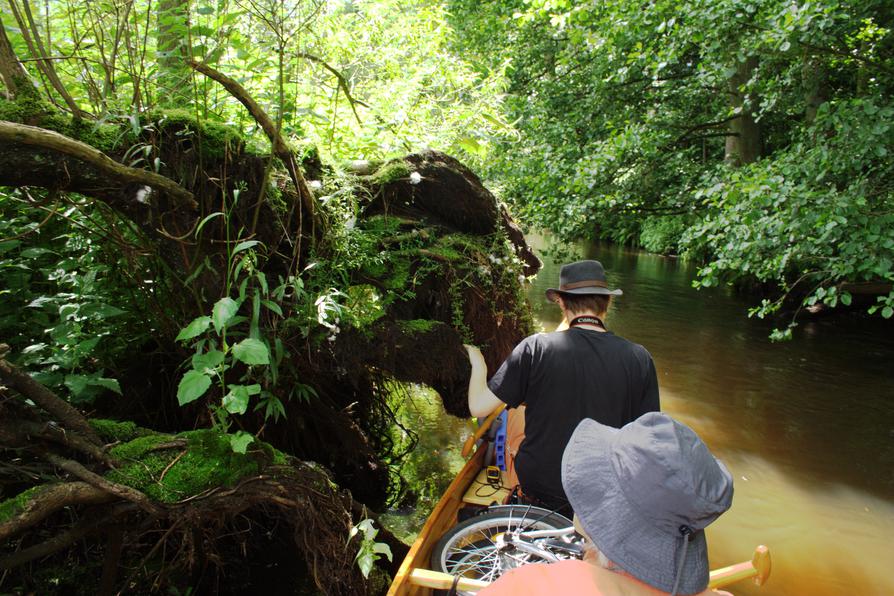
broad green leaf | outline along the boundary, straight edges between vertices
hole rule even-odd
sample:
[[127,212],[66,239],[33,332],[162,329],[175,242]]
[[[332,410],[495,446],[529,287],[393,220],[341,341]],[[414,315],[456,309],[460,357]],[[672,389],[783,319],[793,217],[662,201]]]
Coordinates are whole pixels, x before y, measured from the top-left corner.
[[882,310],[881,316],[886,319],[887,319],[891,318],[894,313],[894,309],[890,306],[885,306]]
[[191,362],[193,369],[198,371],[207,373],[207,369],[216,369],[220,364],[224,362],[225,356],[224,352],[214,349],[193,355]]
[[24,258],[35,258],[41,256],[45,254],[57,254],[50,250],[45,248],[39,247],[34,247],[21,251],[20,256]]
[[249,394],[245,387],[240,385],[230,385],[230,390],[226,396],[222,400],[223,407],[231,414],[243,414],[247,411],[249,400]]
[[200,316],[195,319],[179,332],[179,333],[175,339],[178,341],[182,341],[194,338],[205,332],[205,331],[211,323],[211,317],[205,316]]
[[201,372],[194,370],[190,370],[184,375],[179,384],[177,392],[177,397],[178,401],[181,406],[192,402],[199,398],[207,391],[211,384],[211,378],[207,375]]
[[67,374],[64,379],[64,383],[69,389],[75,397],[82,395],[86,390],[89,384],[89,379],[86,375],[72,374]]
[[119,383],[116,379],[100,377],[91,379],[90,384],[100,386],[110,390],[118,394],[118,395],[122,395],[122,392]]
[[231,320],[236,314],[239,308],[239,303],[229,297],[224,297],[217,301],[214,306],[212,312],[212,321],[217,333],[220,334],[223,328],[226,327]]
[[235,434],[230,436],[230,444],[234,453],[245,454],[247,450],[248,445],[254,441],[254,436],[244,431],[240,431]]
[[367,578],[372,570],[374,564],[375,558],[374,554],[370,551],[364,548],[359,554],[357,558],[357,564],[364,578]]
[[392,552],[389,545],[384,543],[377,542],[373,544],[373,552],[377,554],[381,554],[385,555],[388,560],[391,561],[393,560]]
[[266,346],[262,341],[252,338],[247,338],[236,344],[232,348],[232,354],[238,360],[249,365],[264,365],[269,364],[269,352]]

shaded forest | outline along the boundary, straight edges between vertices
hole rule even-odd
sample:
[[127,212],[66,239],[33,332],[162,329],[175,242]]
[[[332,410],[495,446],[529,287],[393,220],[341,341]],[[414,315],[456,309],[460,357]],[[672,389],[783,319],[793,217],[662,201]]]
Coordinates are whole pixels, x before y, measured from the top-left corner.
[[[250,586],[350,594],[379,591],[405,546],[369,523],[387,505],[413,497],[401,480],[398,457],[413,445],[392,440],[393,408],[404,383],[424,384],[438,391],[448,412],[466,417],[465,394],[469,370],[462,342],[482,344],[494,365],[532,328],[521,284],[540,267],[507,211],[465,165],[443,153],[427,150],[389,159],[335,160],[295,133],[300,118],[286,117],[284,88],[299,62],[320,65],[356,109],[343,73],[316,57],[285,48],[289,38],[319,22],[321,6],[247,3],[219,13],[178,1],[159,5],[72,3],[35,19],[35,6],[14,2],[0,42],[0,69],[7,97],[0,99],[3,277],[0,439],[2,453],[0,536],[4,590],[105,593],[186,590],[237,592]],[[202,15],[230,22],[234,52],[240,23],[279,40],[273,103],[244,80],[222,52],[201,54],[191,36],[202,31],[191,19]],[[75,56],[60,62],[50,56],[69,42]]]

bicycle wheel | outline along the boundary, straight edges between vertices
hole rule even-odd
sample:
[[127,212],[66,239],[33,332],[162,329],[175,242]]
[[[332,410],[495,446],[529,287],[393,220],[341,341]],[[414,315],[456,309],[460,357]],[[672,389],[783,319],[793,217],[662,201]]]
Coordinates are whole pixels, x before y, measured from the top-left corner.
[[[431,559],[432,569],[450,574],[488,581],[494,581],[504,572],[521,565],[544,561],[536,555],[515,550],[511,547],[497,548],[496,537],[511,530],[543,530],[567,528],[572,526],[571,520],[559,514],[540,508],[520,505],[494,507],[451,528],[438,542],[433,549]],[[568,557],[560,554],[560,558]]]

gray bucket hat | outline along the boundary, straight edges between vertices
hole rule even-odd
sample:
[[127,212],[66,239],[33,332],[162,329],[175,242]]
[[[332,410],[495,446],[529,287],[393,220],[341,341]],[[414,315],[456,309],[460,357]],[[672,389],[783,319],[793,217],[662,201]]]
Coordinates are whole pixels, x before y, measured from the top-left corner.
[[734,482],[730,473],[691,429],[662,413],[650,412],[619,429],[603,425],[589,418],[580,422],[565,449],[562,462],[562,483],[571,505],[594,544],[611,561],[636,578],[662,591],[683,594],[693,594],[706,590],[709,578],[708,559],[704,528],[731,506]]
[[560,269],[560,288],[548,288],[545,293],[548,300],[555,302],[558,294],[583,294],[620,295],[624,292],[619,289],[609,289],[607,282],[604,267],[598,260],[583,260],[564,265]]

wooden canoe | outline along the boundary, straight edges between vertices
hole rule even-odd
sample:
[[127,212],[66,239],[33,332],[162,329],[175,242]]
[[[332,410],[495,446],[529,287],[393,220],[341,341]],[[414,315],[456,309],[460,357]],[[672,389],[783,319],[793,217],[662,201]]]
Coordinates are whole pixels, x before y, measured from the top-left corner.
[[[453,576],[430,569],[430,561],[433,548],[444,534],[457,523],[457,514],[462,507],[469,504],[483,505],[480,501],[473,499],[475,482],[480,482],[485,467],[486,445],[481,439],[498,415],[502,408],[486,419],[472,437],[468,439],[463,448],[463,456],[469,459],[448,487],[434,508],[402,563],[386,596],[432,596],[434,589],[446,590],[452,586]],[[719,588],[751,577],[757,585],[762,585],[769,575],[771,566],[769,549],[762,545],[756,548],[751,560],[710,572],[709,588]],[[463,578],[458,585],[458,589],[464,591],[477,591],[486,586],[486,582]]]

